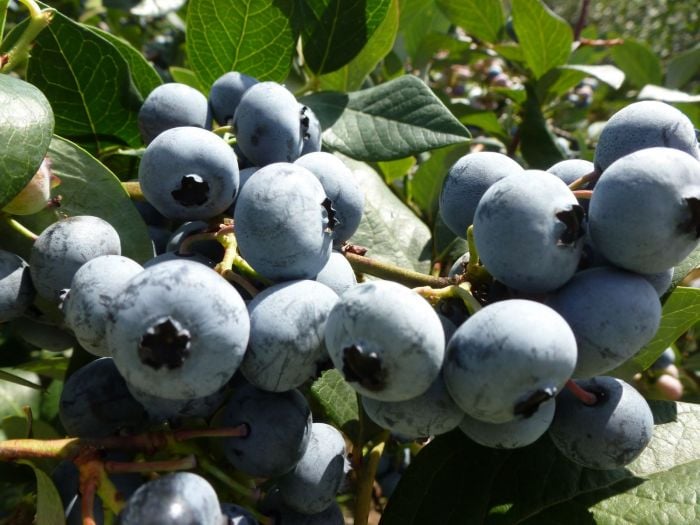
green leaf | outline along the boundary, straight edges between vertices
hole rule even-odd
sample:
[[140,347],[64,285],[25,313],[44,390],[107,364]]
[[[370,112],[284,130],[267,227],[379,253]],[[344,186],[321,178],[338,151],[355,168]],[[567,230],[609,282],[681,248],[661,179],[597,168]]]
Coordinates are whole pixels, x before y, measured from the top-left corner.
[[9,0],[0,0],[0,43],[4,36],[5,22],[6,24],[7,9],[9,4]]
[[[41,395],[39,390],[7,381],[0,381],[0,419],[10,416],[14,416],[25,418],[25,414],[23,410],[23,406],[29,406],[34,414],[38,414],[40,409]],[[19,376],[31,383],[35,384],[39,384],[39,377],[34,373],[16,369],[5,369],[1,370],[14,376]],[[0,428],[0,440],[7,439],[4,433]]]
[[650,84],[646,84],[640,91],[637,98],[641,100],[645,99],[652,100],[656,100],[674,104],[679,103],[697,104],[700,100],[700,94],[696,95],[691,95],[682,91],[674,90],[659,86]]
[[562,66],[562,68],[583,72],[587,75],[595,78],[607,84],[616,90],[620,89],[625,79],[625,73],[616,67],[611,65],[585,65],[571,64]]
[[415,165],[417,160],[412,156],[392,161],[378,162],[377,166],[387,184],[391,184],[395,180],[405,177]]
[[685,287],[676,287],[663,305],[661,323],[655,336],[633,359],[633,364],[641,370],[648,368],[655,360],[689,328],[700,321],[700,289]]
[[640,88],[648,84],[661,85],[663,80],[662,67],[658,57],[647,44],[630,39],[626,39],[622,45],[614,46],[610,50],[612,58],[618,67],[624,71],[629,82],[636,87]]
[[316,93],[303,98],[302,102],[310,107],[318,117],[324,130],[323,135],[324,145],[356,159],[369,161],[392,160],[416,154],[427,150],[463,142],[471,137],[468,131],[421,80],[411,75],[406,75],[372,88],[347,94],[332,92]]
[[542,113],[538,99],[531,88],[527,87],[528,96],[523,107],[523,118],[520,127],[520,146],[523,157],[527,162],[530,168],[545,170],[565,158]]
[[129,70],[131,75],[131,79],[136,89],[144,99],[154,89],[162,84],[162,79],[154,68],[139,51],[135,48],[127,41],[110,33],[91,26],[86,26],[91,30],[111,43],[117,49],[128,64]]
[[45,473],[30,462],[26,460],[20,460],[19,462],[32,468],[37,480],[36,523],[43,525],[65,525],[63,505],[58,492],[50,477]]
[[[6,439],[24,439],[28,437],[28,421],[26,417],[12,416],[3,419],[1,424],[2,430],[6,436]],[[65,436],[60,436],[52,426],[45,421],[33,419],[32,424],[32,432],[31,437],[37,439],[57,439]],[[34,418],[38,417],[38,414],[34,414]]]
[[402,202],[396,197],[383,181],[382,177],[367,165],[347,158],[342,159],[352,171],[359,185],[364,189],[365,195],[364,213],[358,229],[351,239],[351,243],[357,244],[368,248],[367,256],[404,267],[428,274],[430,267],[430,250],[431,234],[429,228]]
[[470,149],[465,143],[435,150],[431,154],[429,159],[421,164],[411,180],[410,185],[411,200],[423,212],[429,223],[433,223],[438,213],[438,201],[443,181],[450,167],[460,158],[468,153]]
[[48,100],[41,91],[31,84],[6,74],[0,74],[0,143],[2,147],[0,154],[0,209],[10,202],[24,187],[37,171],[47,151],[54,125],[54,115]]
[[537,78],[541,77],[548,71],[565,63],[571,53],[573,38],[572,30],[568,23],[553,12],[539,0],[512,0],[512,13],[514,28],[519,40],[523,55],[527,64]]
[[[561,455],[546,434],[531,446],[515,450],[496,450],[477,445],[458,430],[437,438],[421,451],[404,474],[382,517],[381,525],[416,525],[426,523],[439,523],[443,525],[461,525],[465,523],[510,524],[568,524],[619,523],[604,513],[620,514],[627,497],[634,498],[638,519],[625,519],[625,523],[664,523],[672,502],[684,502],[681,516],[696,516],[700,511],[700,504],[695,496],[697,476],[700,472],[700,441],[695,438],[700,430],[700,406],[686,403],[650,402],[655,422],[654,434],[650,443],[638,458],[626,467],[612,470],[592,470],[578,466]],[[600,520],[593,520],[588,512],[589,507]],[[641,494],[657,494],[644,501]],[[688,523],[693,521],[673,520],[669,522]],[[677,483],[672,482],[674,475],[678,475]]]
[[304,58],[309,68],[315,73],[320,74],[332,72],[347,64],[360,53],[386,17],[392,0],[306,0],[302,3],[303,7],[302,41]]
[[61,380],[64,378],[68,366],[69,358],[60,355],[56,356],[47,357],[18,365],[23,370],[36,373],[40,376]]
[[310,391],[313,398],[322,407],[325,416],[331,424],[342,430],[347,435],[353,437],[358,435],[359,411],[356,391],[344,380],[341,373],[336,369],[331,369],[322,373],[321,377],[312,384]]
[[500,55],[507,60],[515,62],[525,62],[525,58],[523,54],[523,50],[521,46],[517,43],[502,43],[494,46],[494,50]]
[[53,108],[56,121],[55,132],[98,151],[109,145],[117,144],[135,146],[140,145],[140,136],[137,124],[137,116],[142,100],[130,76],[129,65],[115,46],[92,30],[56,12],[50,25],[40,33],[33,48],[27,71],[27,78],[45,93]]
[[700,72],[700,43],[693,48],[676,54],[667,64],[666,80],[665,84],[667,88],[676,89],[680,89],[688,82]]
[[383,21],[368,41],[360,53],[347,64],[334,72],[319,76],[320,89],[335,91],[351,91],[359,89],[367,76],[374,70],[377,65],[393,48],[398,30],[399,18],[399,0],[392,0],[386,16]]
[[0,380],[16,384],[25,387],[39,390],[43,389],[41,385],[18,376],[3,370],[0,370]]
[[437,4],[450,20],[454,24],[463,28],[466,33],[486,42],[493,43],[497,41],[505,20],[501,0],[437,0]]
[[180,83],[185,84],[198,90],[207,96],[208,96],[208,92],[203,87],[198,78],[193,71],[185,68],[174,66],[170,66],[169,71],[174,81]]
[[261,80],[284,81],[290,70],[299,34],[296,20],[299,16],[297,0],[242,0],[234,2],[227,0],[190,0],[187,13],[187,29],[186,48],[190,66],[207,92],[215,80],[227,72],[237,71]]
[[410,58],[414,58],[418,53],[426,37],[431,33],[444,34],[449,28],[450,22],[438,7],[435,0],[400,0],[400,20],[399,29],[406,52]]

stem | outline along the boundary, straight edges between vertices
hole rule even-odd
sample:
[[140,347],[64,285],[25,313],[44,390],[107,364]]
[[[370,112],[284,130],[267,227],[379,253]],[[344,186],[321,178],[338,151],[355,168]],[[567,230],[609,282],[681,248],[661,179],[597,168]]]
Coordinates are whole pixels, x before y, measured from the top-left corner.
[[354,525],[367,525],[370,511],[373,488],[377,468],[386,443],[390,435],[389,431],[385,431],[380,436],[378,441],[369,452],[359,469],[357,481],[357,492],[354,511]]
[[574,190],[573,192],[574,196],[578,199],[586,200],[590,200],[591,199],[593,194],[593,190]]
[[257,488],[250,488],[241,483],[230,476],[205,457],[199,457],[199,466],[206,472],[210,474],[234,491],[253,503],[257,502],[260,497],[260,494]]
[[462,300],[471,315],[482,308],[481,305],[471,293],[471,284],[466,282],[458,285],[452,285],[437,289],[425,286],[412,289],[434,305],[441,300],[452,298],[457,298]]
[[55,11],[52,9],[41,10],[40,6],[33,0],[19,0],[29,11],[30,16],[29,23],[22,34],[11,49],[3,58],[4,65],[0,68],[0,73],[7,73],[13,70],[28,59],[31,46],[33,42],[42,30],[46,28],[52,20]]
[[233,133],[233,129],[232,126],[228,125],[223,125],[225,126],[220,126],[212,130],[212,132],[222,137],[226,135],[228,133]]
[[459,281],[455,278],[439,277],[435,277],[399,267],[390,263],[387,263],[356,254],[349,251],[344,251],[343,253],[355,271],[394,281],[410,287],[427,286],[439,288],[455,284]]
[[566,388],[579,400],[586,405],[591,406],[597,404],[598,400],[597,396],[593,393],[589,392],[585,390],[581,387],[574,381],[570,379],[566,384]]
[[582,46],[585,45],[595,47],[610,47],[619,45],[623,45],[625,41],[621,38],[607,39],[594,39],[580,38],[578,43]]
[[10,216],[6,214],[2,214],[2,217],[9,226],[18,233],[30,240],[35,241],[39,236],[24,226],[16,220]]
[[146,199],[142,192],[140,187],[140,183],[135,181],[129,182],[122,182],[122,186],[128,194],[130,199],[136,201],[146,201]]
[[95,458],[94,453],[88,453],[88,457],[84,462],[81,457],[76,460],[76,465],[78,466],[80,478],[79,487],[81,495],[81,503],[82,519],[83,525],[96,525],[95,519],[93,511],[96,493],[104,470],[101,461]]
[[234,231],[234,226],[230,224],[220,229],[216,236],[217,240],[224,246],[225,250],[224,256],[222,260],[214,269],[221,274],[226,276],[227,271],[232,271],[235,266],[239,273],[267,285],[272,284],[272,281],[262,276],[257,272],[238,254],[237,243]]
[[582,0],[580,14],[574,29],[574,41],[578,41],[582,32],[586,25],[587,16],[590,5],[590,0]]
[[249,432],[248,426],[245,423],[234,427],[207,429],[189,429],[177,430],[173,432],[174,439],[178,442],[199,438],[239,437],[247,437]]
[[479,261],[478,251],[475,243],[474,230],[473,224],[467,228],[467,238],[468,246],[469,260],[467,264],[467,274],[471,274],[478,270],[478,259]]
[[569,189],[573,191],[581,189],[589,183],[595,183],[601,175],[595,170],[594,171],[583,176],[575,180],[569,185]]
[[108,474],[124,473],[169,472],[183,470],[190,470],[196,468],[197,462],[194,455],[190,455],[185,457],[167,460],[157,461],[144,461],[130,462],[108,461],[104,462],[104,469]]

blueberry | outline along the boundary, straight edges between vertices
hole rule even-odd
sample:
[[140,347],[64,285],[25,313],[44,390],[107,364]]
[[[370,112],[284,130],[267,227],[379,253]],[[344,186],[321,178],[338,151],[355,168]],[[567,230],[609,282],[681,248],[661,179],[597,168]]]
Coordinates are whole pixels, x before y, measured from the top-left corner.
[[281,497],[288,508],[304,514],[315,514],[323,511],[334,503],[336,495],[339,491],[346,472],[346,461],[345,441],[341,433],[332,426],[322,423],[313,423],[309,442],[305,452],[294,468],[279,479],[278,483]]
[[209,94],[209,103],[214,119],[221,125],[227,125],[232,120],[236,109],[245,91],[252,86],[258,83],[257,79],[236,71],[226,73],[218,78],[212,85]]
[[547,303],[565,319],[573,331],[577,341],[578,355],[574,377],[589,377],[609,371],[623,363],[652,339],[658,329],[661,317],[661,305],[656,292],[650,283],[642,276],[610,267],[597,267],[577,273],[572,279],[549,298]]
[[104,357],[88,363],[69,376],[61,393],[59,405],[59,415],[64,428],[69,436],[90,437],[102,437],[115,434],[121,430],[140,431],[147,421],[147,415],[144,409],[131,395],[124,380],[119,373],[112,358]]
[[666,270],[649,274],[641,274],[653,287],[659,297],[664,296],[672,284],[675,271],[675,268],[672,267]]
[[208,219],[222,213],[232,205],[238,191],[239,183],[238,163],[234,152],[220,137],[209,131],[194,127],[176,127],[163,132],[148,145],[139,165],[139,180],[144,197],[161,213],[170,219],[185,220]]
[[700,162],[686,153],[673,148],[647,148],[630,154],[614,162],[603,174],[597,182],[589,207],[589,232],[596,249],[604,257],[615,265],[639,273],[653,273],[665,271],[681,262],[697,246],[700,239]]
[[338,252],[332,252],[328,261],[316,275],[315,280],[329,287],[339,295],[356,284],[357,280],[354,270],[344,255]]
[[299,280],[274,285],[255,296],[248,306],[250,317],[250,341],[240,370],[249,382],[261,389],[278,392],[298,387],[316,375],[318,364],[328,358],[324,342],[325,325],[330,311],[338,300],[337,294],[323,284],[309,280]]
[[277,280],[313,279],[327,262],[331,252],[333,229],[335,223],[332,202],[327,197],[319,180],[308,170],[298,165],[287,163],[276,163],[261,168],[248,181],[240,193],[235,206],[234,220],[240,253],[254,269],[268,279]]
[[[208,223],[204,221],[190,221],[184,223],[173,232],[168,241],[166,248],[167,251],[181,252],[181,245],[191,236],[214,231]],[[222,244],[214,239],[208,239],[193,242],[189,242],[185,253],[190,253],[194,252],[203,256],[208,260],[219,262],[223,259],[225,249]]]
[[245,508],[235,504],[227,503],[221,503],[221,510],[227,521],[221,525],[259,525],[258,520]]
[[186,472],[168,474],[148,482],[140,487],[128,500],[119,517],[119,525],[221,525],[222,517],[217,494],[207,480],[197,474]]
[[583,246],[584,226],[584,213],[576,198],[564,182],[553,174],[537,170],[529,170],[504,178],[493,184],[484,194],[478,204],[474,218],[474,237],[479,256],[493,277],[510,287],[522,292],[541,293],[556,289],[572,277],[578,266]]
[[268,81],[258,83],[250,87],[243,95],[234,114],[233,125],[238,145],[245,156],[255,165],[260,167],[277,162],[292,162],[300,156],[304,142],[304,135],[308,126],[304,126],[305,118],[301,106],[296,100],[293,94],[283,86],[275,82]]
[[32,246],[29,263],[32,281],[39,295],[48,300],[58,303],[63,289],[69,288],[74,275],[83,264],[92,259],[101,255],[121,255],[121,247],[119,234],[109,223],[100,218],[92,216],[73,216],[51,224],[41,233]]
[[440,215],[446,224],[454,234],[462,238],[466,238],[467,228],[474,222],[474,214],[480,199],[489,187],[497,181],[511,174],[523,172],[523,168],[513,160],[505,155],[494,152],[478,152],[464,155],[452,165],[443,181],[439,201],[439,209]]
[[575,381],[579,386],[597,397],[597,403],[590,406],[583,403],[567,389],[559,394],[556,400],[556,408],[554,418],[549,430],[550,437],[559,450],[571,460],[585,467],[595,469],[612,469],[625,466],[639,456],[651,439],[653,430],[653,415],[646,401],[632,386],[617,378],[602,376],[586,380]]
[[527,417],[520,417],[504,423],[490,423],[479,420],[466,415],[458,426],[472,440],[484,446],[492,448],[511,449],[524,447],[533,443],[538,439],[549,429],[554,415],[555,407],[555,399],[551,399],[538,406],[534,414]]
[[12,329],[17,335],[22,340],[37,348],[54,352],[62,352],[75,347],[78,344],[73,334],[64,326],[56,324],[44,317],[35,318],[27,316],[23,316],[11,322]]
[[105,340],[106,320],[112,299],[123,287],[130,278],[142,271],[143,267],[131,259],[118,255],[104,255],[92,259],[79,268],[71,282],[71,288],[64,297],[62,307],[66,325],[71,329],[83,348],[96,356],[109,356],[109,351]]
[[342,512],[338,504],[334,502],[330,506],[320,513],[310,515],[296,512],[292,510],[283,507],[278,510],[275,515],[275,525],[345,525],[345,520]]
[[673,349],[669,347],[663,352],[651,366],[651,369],[659,371],[667,368],[671,365],[675,363],[676,359],[676,355]]
[[242,360],[249,335],[249,318],[243,300],[235,289],[219,274],[199,263],[183,260],[172,260],[151,266],[132,278],[113,300],[107,326],[107,342],[118,368],[128,382],[141,390],[154,396],[170,399],[187,399],[207,396],[222,387],[234,374]]
[[594,164],[599,173],[604,172],[615,161],[631,153],[642,149],[654,147],[665,147],[677,149],[691,155],[698,160],[700,156],[694,126],[686,115],[671,105],[658,101],[640,101],[629,105],[614,114],[606,123],[599,138],[595,153]]
[[138,113],[138,123],[143,141],[147,146],[162,132],[169,129],[182,126],[192,126],[206,129],[209,118],[209,109],[206,97],[196,89],[181,83],[166,83],[155,88],[146,98]]
[[405,286],[389,281],[374,281],[359,284],[345,291],[331,312],[326,325],[326,346],[335,367],[340,370],[352,387],[364,396],[384,401],[402,401],[416,397],[424,393],[438,376],[443,360],[445,343],[442,325],[436,313],[427,301]]
[[333,228],[334,245],[338,246],[350,239],[357,229],[362,218],[364,206],[364,194],[355,178],[353,173],[338,157],[326,152],[314,152],[299,157],[294,163],[308,169],[319,179],[327,196],[331,201],[337,223]]
[[151,395],[127,383],[127,388],[132,395],[146,410],[152,421],[159,423],[166,421],[178,422],[183,418],[210,418],[223,403],[228,393],[228,388],[225,386],[208,395],[203,397],[184,399],[169,399]]
[[577,356],[575,337],[565,320],[551,308],[531,300],[511,299],[492,303],[475,313],[460,326],[449,341],[443,374],[448,390],[459,407],[470,416],[490,423],[503,423],[534,413],[539,405],[556,395],[573,373]]
[[361,396],[363,407],[371,419],[380,426],[407,438],[415,438],[428,437],[445,433],[457,427],[464,417],[464,412],[455,404],[446,388],[444,381],[440,375],[426,392],[415,398],[398,402],[385,402]]
[[259,477],[270,477],[279,476],[291,470],[302,457],[308,445],[312,426],[311,410],[304,397],[295,389],[277,393],[260,390],[250,384],[237,388],[224,407],[221,419],[222,426],[233,427],[244,424],[248,427],[248,436],[242,437],[224,438],[222,442],[226,457],[234,467],[252,476]]
[[546,171],[555,175],[561,179],[565,184],[569,185],[578,179],[593,172],[594,170],[594,166],[592,162],[582,159],[566,159],[555,164],[546,170]]
[[0,323],[5,322],[20,317],[26,310],[33,301],[35,294],[31,279],[29,266],[22,258],[15,254],[5,250],[0,249]]

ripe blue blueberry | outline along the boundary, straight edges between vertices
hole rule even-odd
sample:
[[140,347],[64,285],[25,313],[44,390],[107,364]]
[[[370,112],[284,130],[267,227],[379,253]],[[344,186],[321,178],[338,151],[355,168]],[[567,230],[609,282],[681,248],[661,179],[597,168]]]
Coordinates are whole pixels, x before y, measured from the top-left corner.
[[183,126],[192,126],[206,129],[209,118],[209,110],[206,97],[196,89],[181,83],[166,83],[155,88],[146,98],[139,111],[138,118],[138,123],[143,141],[147,145],[161,133],[168,129]]
[[239,72],[232,71],[220,76],[212,85],[209,93],[209,97],[208,101],[214,118],[220,125],[228,125],[232,119],[236,109],[242,97],[246,90],[257,83],[258,81],[254,78]]
[[0,249],[0,323],[14,319],[22,315],[33,301],[35,293],[31,280],[30,271],[29,267],[25,261],[17,255],[8,251]]
[[356,284],[357,280],[355,273],[352,267],[345,256],[339,252],[333,251],[328,261],[318,273],[315,280],[329,287],[339,295]]

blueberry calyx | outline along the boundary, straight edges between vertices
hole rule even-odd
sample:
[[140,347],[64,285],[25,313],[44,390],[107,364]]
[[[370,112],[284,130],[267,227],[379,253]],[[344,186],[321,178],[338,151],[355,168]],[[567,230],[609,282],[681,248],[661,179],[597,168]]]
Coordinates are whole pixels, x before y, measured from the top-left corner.
[[172,197],[179,203],[184,206],[199,206],[204,204],[209,198],[209,185],[201,176],[194,174],[189,174],[182,177],[180,183],[180,187],[171,192]]
[[526,418],[528,418],[534,415],[540,405],[545,402],[555,397],[557,389],[553,387],[548,387],[536,391],[524,400],[519,402],[515,405],[513,413],[517,416],[521,415]]
[[359,345],[355,344],[343,349],[343,373],[347,381],[359,383],[363,387],[371,391],[380,391],[384,389],[386,385],[387,375],[386,371],[382,366],[382,359],[374,352],[365,353]]
[[328,216],[328,224],[324,231],[328,233],[332,232],[339,222],[336,217],[336,210],[332,207],[332,202],[327,196],[321,204],[326,211]]
[[143,335],[139,344],[138,351],[141,362],[157,370],[164,366],[171,370],[181,367],[190,354],[191,334],[179,322],[169,316],[156,321]]
[[576,204],[571,206],[571,209],[560,211],[555,214],[557,219],[565,224],[565,229],[557,241],[557,245],[566,246],[570,246],[576,243],[584,234],[583,222],[585,213],[582,206]]
[[685,232],[694,233],[695,238],[700,238],[700,198],[695,197],[685,198],[691,217],[681,225],[681,229]]

